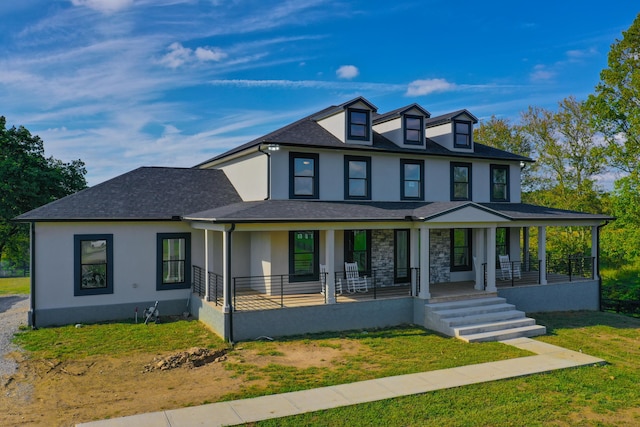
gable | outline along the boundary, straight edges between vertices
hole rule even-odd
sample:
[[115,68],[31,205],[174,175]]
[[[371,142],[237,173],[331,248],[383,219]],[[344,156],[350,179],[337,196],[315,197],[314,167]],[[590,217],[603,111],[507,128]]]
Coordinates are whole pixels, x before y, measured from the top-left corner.
[[476,205],[466,205],[425,219],[425,222],[432,223],[468,223],[489,222],[493,223],[500,222],[510,222],[510,219],[494,211],[483,209]]
[[[342,142],[347,144],[368,145],[373,145],[373,136],[372,121],[373,115],[376,111],[376,107],[371,104],[361,97],[337,107],[326,115],[316,118],[316,122]],[[354,132],[355,128],[359,132]]]

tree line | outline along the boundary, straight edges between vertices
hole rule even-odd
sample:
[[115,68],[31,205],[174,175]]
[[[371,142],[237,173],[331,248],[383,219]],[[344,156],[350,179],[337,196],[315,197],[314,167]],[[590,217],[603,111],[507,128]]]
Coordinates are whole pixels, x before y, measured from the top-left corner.
[[[536,159],[535,163],[527,164],[522,171],[522,200],[526,203],[590,213],[605,213],[617,218],[601,231],[601,261],[608,266],[635,265],[640,266],[640,13],[629,29],[622,34],[622,38],[614,42],[608,55],[608,66],[601,73],[599,82],[587,99],[579,100],[571,96],[559,101],[556,111],[533,106],[521,113],[518,121],[495,117],[481,123],[474,135],[475,141]],[[548,231],[548,250],[564,257],[590,253],[590,233],[580,227],[555,228]],[[612,177],[610,187],[606,188],[602,183],[604,176]]]

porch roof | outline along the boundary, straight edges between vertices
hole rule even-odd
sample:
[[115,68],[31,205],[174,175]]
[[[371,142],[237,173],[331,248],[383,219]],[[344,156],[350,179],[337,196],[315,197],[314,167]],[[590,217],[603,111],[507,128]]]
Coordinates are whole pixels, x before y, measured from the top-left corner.
[[260,201],[242,202],[183,216],[184,220],[219,222],[223,223],[236,222],[250,223],[273,222],[350,222],[423,221],[432,220],[447,213],[470,207],[479,211],[490,213],[498,217],[513,221],[528,220],[559,220],[592,221],[614,219],[605,215],[588,214],[519,203],[477,203],[465,201],[439,202],[380,202],[358,201],[317,201],[295,200],[268,200]]

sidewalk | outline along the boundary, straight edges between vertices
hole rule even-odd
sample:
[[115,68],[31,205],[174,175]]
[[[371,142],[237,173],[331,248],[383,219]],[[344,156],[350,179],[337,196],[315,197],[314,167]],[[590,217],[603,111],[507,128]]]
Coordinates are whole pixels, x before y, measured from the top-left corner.
[[159,427],[224,426],[240,424],[380,400],[502,379],[511,378],[567,368],[605,363],[604,360],[527,338],[518,338],[501,342],[538,354],[538,355],[434,371],[390,377],[288,393],[253,398],[137,415],[114,419],[78,424],[83,427],[122,427],[134,425],[138,427]]

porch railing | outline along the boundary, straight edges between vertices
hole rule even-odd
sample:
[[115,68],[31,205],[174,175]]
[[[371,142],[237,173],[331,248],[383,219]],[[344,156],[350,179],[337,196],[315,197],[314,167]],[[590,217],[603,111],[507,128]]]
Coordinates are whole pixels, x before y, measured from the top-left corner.
[[595,257],[571,257],[569,258],[556,260],[551,258],[547,259],[547,283],[554,283],[566,281],[568,277],[569,282],[593,279],[595,276]]
[[205,273],[204,269],[198,266],[194,265],[192,266],[193,272],[193,276],[192,291],[203,299],[206,295],[206,300],[213,302],[217,305],[222,305],[223,285],[223,279],[221,275],[213,272],[207,272],[209,285],[209,291],[206,290]]

